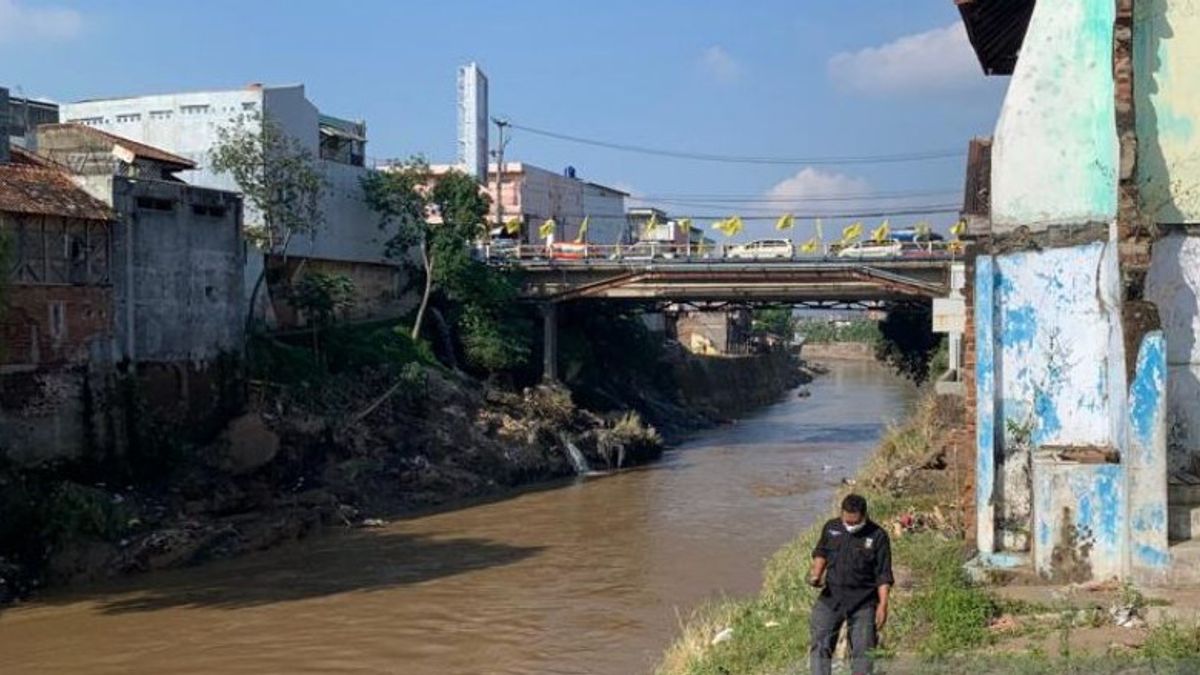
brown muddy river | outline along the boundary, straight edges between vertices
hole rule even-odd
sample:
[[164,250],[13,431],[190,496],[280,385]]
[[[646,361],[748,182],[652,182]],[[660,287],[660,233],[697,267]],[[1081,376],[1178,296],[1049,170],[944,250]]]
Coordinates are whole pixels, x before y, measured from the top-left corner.
[[842,363],[810,386],[812,398],[789,398],[735,425],[701,434],[655,466],[530,492],[499,501],[394,522],[383,528],[333,532],[270,552],[198,568],[138,577],[113,585],[52,596],[0,612],[0,673],[395,673],[399,674],[518,673],[647,673],[676,633],[679,616],[711,596],[751,594],[759,588],[763,559],[829,509],[837,483],[855,469],[877,440],[886,422],[902,415],[914,391],[873,363]]

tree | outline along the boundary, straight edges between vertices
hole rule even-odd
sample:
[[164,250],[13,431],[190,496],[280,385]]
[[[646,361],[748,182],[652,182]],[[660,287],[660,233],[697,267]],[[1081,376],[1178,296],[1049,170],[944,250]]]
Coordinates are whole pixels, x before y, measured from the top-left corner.
[[795,324],[792,307],[784,307],[782,308],[764,308],[755,310],[752,316],[753,328],[786,340],[792,340]]
[[320,357],[319,340],[319,330],[333,323],[337,313],[353,306],[355,302],[355,286],[350,278],[342,274],[317,273],[308,273],[292,288],[289,303],[304,313],[311,327],[314,355]]
[[[278,256],[286,263],[290,243],[296,235],[315,233],[325,223],[321,204],[326,182],[314,154],[297,139],[289,135],[269,118],[257,115],[240,116],[233,124],[217,128],[218,141],[211,154],[212,168],[215,172],[228,173],[239,187],[248,205],[245,228],[246,236],[268,254]],[[251,323],[254,307],[266,272],[265,265],[253,288],[247,318],[247,326]]]
[[418,248],[425,278],[422,296],[410,336],[416,341],[419,336],[432,293],[437,286],[449,286],[453,291],[462,276],[471,272],[470,243],[483,233],[490,202],[472,177],[453,169],[434,178],[425,160],[418,157],[386,171],[373,172],[361,180],[366,202],[380,217],[380,227],[390,235],[385,245],[385,253],[394,259],[406,256],[413,246]]

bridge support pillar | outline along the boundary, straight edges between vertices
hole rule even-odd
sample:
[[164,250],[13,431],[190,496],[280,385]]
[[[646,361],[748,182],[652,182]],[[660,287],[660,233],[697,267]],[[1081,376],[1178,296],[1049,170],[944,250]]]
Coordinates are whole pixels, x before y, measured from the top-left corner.
[[548,382],[556,382],[558,378],[558,323],[557,319],[558,309],[557,305],[553,303],[542,304],[543,326],[543,379]]

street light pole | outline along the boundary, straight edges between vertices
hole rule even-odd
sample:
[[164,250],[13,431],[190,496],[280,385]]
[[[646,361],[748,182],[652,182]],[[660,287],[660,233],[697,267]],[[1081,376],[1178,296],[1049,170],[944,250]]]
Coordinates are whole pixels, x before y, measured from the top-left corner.
[[498,137],[497,150],[494,152],[497,159],[497,185],[496,189],[497,211],[497,226],[501,228],[505,228],[504,217],[503,186],[504,170],[504,151],[508,141],[505,137],[505,130],[510,124],[507,120],[493,117],[492,122],[498,127]]

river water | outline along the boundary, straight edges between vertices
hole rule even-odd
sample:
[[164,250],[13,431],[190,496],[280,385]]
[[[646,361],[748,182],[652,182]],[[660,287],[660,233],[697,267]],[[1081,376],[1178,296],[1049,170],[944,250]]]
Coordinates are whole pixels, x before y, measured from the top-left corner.
[[708,597],[752,595],[760,585],[763,560],[817,518],[829,513],[837,483],[854,470],[874,446],[886,422],[902,415],[914,391],[874,363],[844,362],[810,386],[811,398],[790,397],[738,423],[701,434],[654,466],[529,492],[501,500],[398,521],[377,529],[332,532],[265,553],[197,568],[137,577],[116,584],[50,596],[0,613],[0,673],[379,673],[415,674],[498,673],[647,673],[677,632],[680,617]]

